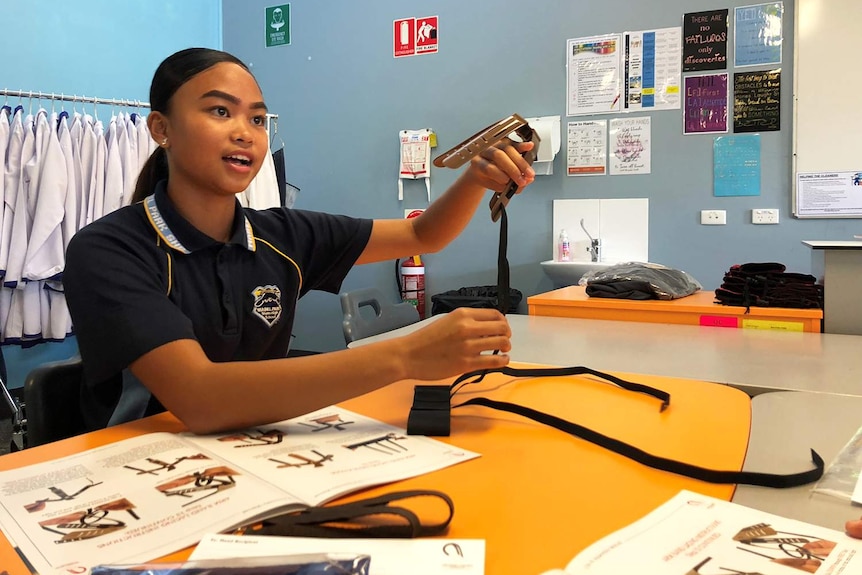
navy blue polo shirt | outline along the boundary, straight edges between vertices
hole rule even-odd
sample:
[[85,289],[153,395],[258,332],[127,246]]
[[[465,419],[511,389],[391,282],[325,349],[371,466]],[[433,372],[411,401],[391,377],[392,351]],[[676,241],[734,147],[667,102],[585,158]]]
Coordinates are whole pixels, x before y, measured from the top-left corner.
[[213,362],[260,360],[285,357],[289,348],[296,301],[312,289],[338,293],[341,283],[367,244],[372,229],[372,220],[282,208],[257,211],[237,206],[230,240],[226,243],[212,239],[195,228],[176,211],[162,181],[145,201],[108,214],[79,231],[68,245],[63,283],[84,366],[85,382],[82,405],[90,427],[99,428],[164,410],[126,368],[137,358],[161,345],[181,339],[196,339]]

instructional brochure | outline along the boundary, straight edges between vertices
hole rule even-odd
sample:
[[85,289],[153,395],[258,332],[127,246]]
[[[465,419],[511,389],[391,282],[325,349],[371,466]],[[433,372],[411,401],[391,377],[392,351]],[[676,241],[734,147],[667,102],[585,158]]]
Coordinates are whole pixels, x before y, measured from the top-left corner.
[[197,560],[278,556],[307,553],[367,554],[371,557],[368,575],[444,575],[448,574],[467,575],[484,575],[485,541],[481,539],[449,539],[431,538],[409,539],[386,539],[350,538],[340,539],[270,536],[237,536],[212,534],[203,538],[192,554],[191,559]]
[[197,543],[206,533],[223,532],[293,509],[321,503],[362,488],[411,477],[474,458],[479,455],[422,436],[408,436],[403,430],[337,407],[330,407],[290,420],[233,433],[205,436],[189,434],[150,433],[63,458],[0,473],[0,528],[31,569],[43,575],[82,573],[96,564],[145,562]]
[[688,491],[682,491],[673,498],[641,519],[593,544],[579,554],[562,570],[547,572],[543,575],[618,575],[626,573],[648,573],[654,575],[707,575],[730,574],[765,575],[790,575],[804,573],[827,575],[858,573],[862,570],[862,540],[853,539],[841,532],[778,516]]

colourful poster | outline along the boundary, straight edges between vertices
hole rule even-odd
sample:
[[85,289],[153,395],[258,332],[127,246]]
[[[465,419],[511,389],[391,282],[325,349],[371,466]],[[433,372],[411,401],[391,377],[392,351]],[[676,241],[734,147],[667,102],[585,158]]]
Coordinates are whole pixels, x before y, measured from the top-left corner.
[[683,72],[727,69],[728,9],[710,11],[685,14],[683,18]]
[[680,92],[682,29],[678,27],[645,31],[626,32],[623,37],[624,82],[623,105],[624,111],[645,110],[680,109]]
[[737,133],[780,131],[780,103],[781,69],[769,71],[734,73],[734,98],[733,131]]
[[780,64],[782,60],[783,18],[783,2],[769,3],[735,8],[734,33],[734,65],[738,67],[775,64]]
[[685,85],[684,122],[684,134],[728,133],[728,73],[721,73],[685,77],[684,81]]
[[567,40],[566,53],[567,77],[567,116],[598,114],[620,111],[620,51],[621,37],[618,33],[608,35],[577,38]]
[[760,196],[761,166],[761,154],[760,135],[751,135],[717,137],[714,142],[714,176],[713,180],[714,196]]

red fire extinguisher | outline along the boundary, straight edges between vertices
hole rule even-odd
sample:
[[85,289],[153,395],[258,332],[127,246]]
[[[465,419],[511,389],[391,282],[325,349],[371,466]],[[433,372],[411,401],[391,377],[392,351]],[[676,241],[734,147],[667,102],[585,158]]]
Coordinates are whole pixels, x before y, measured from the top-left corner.
[[397,270],[399,287],[402,300],[409,302],[416,307],[419,313],[420,320],[425,318],[425,268],[420,256],[416,255],[405,259],[399,262]]

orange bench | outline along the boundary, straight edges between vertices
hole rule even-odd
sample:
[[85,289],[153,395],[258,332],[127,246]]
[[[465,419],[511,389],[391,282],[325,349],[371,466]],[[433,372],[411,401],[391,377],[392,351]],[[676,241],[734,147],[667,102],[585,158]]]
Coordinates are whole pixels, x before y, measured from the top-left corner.
[[823,309],[766,308],[758,307],[726,306],[715,302],[713,290],[699,291],[689,296],[673,300],[635,300],[591,297],[586,294],[584,286],[570,286],[528,297],[527,302],[530,315],[677,324],[756,329],[771,329],[789,331],[821,332]]

